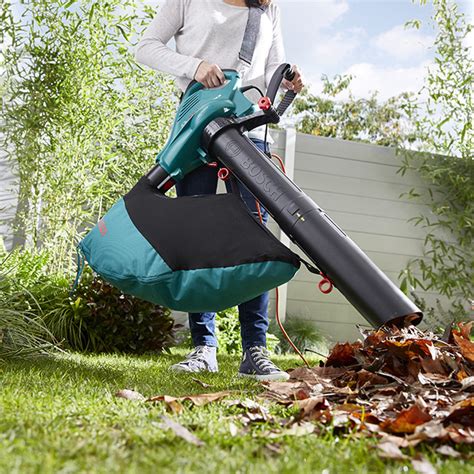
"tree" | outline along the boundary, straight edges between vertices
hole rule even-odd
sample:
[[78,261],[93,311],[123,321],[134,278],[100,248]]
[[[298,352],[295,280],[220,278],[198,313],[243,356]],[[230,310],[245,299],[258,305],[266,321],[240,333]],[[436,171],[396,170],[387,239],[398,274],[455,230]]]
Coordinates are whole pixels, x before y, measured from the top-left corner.
[[[324,85],[322,94],[319,96],[312,94],[306,89],[297,97],[294,104],[293,113],[297,120],[297,130],[301,132],[319,136],[366,142],[386,146],[397,146],[401,143],[411,143],[415,139],[409,118],[413,107],[411,94],[405,93],[393,97],[382,103],[378,101],[377,92],[373,92],[368,99],[364,98],[356,99],[350,91],[350,86],[353,76],[349,75],[336,75],[331,82],[327,76],[323,74],[322,78]],[[336,98],[347,89],[349,93],[349,98],[345,100]]]

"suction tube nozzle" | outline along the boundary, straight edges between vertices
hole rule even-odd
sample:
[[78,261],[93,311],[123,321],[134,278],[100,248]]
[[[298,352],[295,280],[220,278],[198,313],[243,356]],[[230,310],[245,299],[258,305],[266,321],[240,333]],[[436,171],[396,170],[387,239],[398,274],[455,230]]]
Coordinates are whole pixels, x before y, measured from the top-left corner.
[[267,156],[260,152],[248,138],[244,136],[234,127],[225,128],[216,133],[216,127],[211,127],[205,132],[204,141],[211,156],[218,160],[236,176],[265,208],[289,237],[328,278],[333,282],[335,286],[360,313],[368,321],[375,327],[386,325],[401,326],[420,323],[423,316],[421,310],[391,281],[322,209],[307,196],[270,161]]

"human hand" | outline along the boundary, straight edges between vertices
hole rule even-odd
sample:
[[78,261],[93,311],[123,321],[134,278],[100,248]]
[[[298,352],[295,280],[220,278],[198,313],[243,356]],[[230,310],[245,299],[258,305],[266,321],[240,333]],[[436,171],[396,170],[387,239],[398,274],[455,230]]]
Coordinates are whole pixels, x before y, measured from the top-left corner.
[[289,81],[285,79],[283,79],[282,83],[287,89],[292,90],[297,93],[300,93],[304,86],[303,79],[301,75],[301,73],[298,67],[299,66],[293,65],[292,68],[295,74],[295,75],[292,81]]
[[221,85],[226,81],[225,76],[219,66],[215,64],[211,64],[205,61],[202,61],[197,70],[195,74],[194,79],[198,82],[202,83],[206,88],[210,88],[217,87]]

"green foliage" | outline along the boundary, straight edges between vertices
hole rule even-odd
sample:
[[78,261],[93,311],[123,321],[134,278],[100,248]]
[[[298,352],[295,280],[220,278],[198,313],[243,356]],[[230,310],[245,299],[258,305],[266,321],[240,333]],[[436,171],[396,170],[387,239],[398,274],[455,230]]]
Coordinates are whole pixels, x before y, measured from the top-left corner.
[[62,276],[49,273],[46,263],[49,257],[47,252],[37,253],[17,250],[1,263],[6,275],[1,289],[0,310],[0,328],[5,317],[14,313],[29,322],[34,321],[32,325],[25,324],[20,327],[26,331],[31,330],[30,336],[38,337],[40,326],[44,331],[44,339],[51,341],[59,340],[65,347],[75,350],[87,352],[125,352],[132,353],[159,352],[174,344],[174,322],[168,310],[148,302],[123,294],[117,289],[98,278],[94,278],[91,271],[86,271],[76,293],[70,297],[71,280]]
[[[53,336],[46,327],[43,321],[38,315],[39,306],[33,296],[24,286],[28,274],[21,271],[17,272],[18,279],[13,277],[11,269],[6,266],[6,255],[0,255],[0,359],[22,358],[51,353],[56,349]],[[30,270],[40,263],[39,259],[28,259],[28,266]],[[31,299],[31,305],[25,305],[25,299]]]
[[[75,326],[76,334],[68,340],[73,349],[84,351],[99,352],[123,352],[140,354],[147,352],[160,352],[174,344],[174,322],[170,315],[170,311],[162,307],[125,294],[111,285],[96,277],[91,279],[86,277],[71,301],[69,302],[70,308],[67,315]],[[58,337],[64,322],[62,313],[45,315],[45,323]]]
[[24,295],[23,291],[12,288],[12,283],[0,275],[0,360],[16,358],[22,358],[52,353],[55,349],[53,336],[47,329],[42,319],[38,317],[35,311],[25,310],[22,304]]
[[150,70],[144,71],[133,59],[133,44],[152,14],[151,8],[133,0],[99,2],[90,0],[74,1],[70,0],[15,2],[3,0],[0,7],[0,37],[5,45],[0,55],[1,84],[3,100],[3,115],[0,124],[1,147],[17,165],[20,179],[20,208],[15,225],[30,248],[48,248],[50,256],[48,265],[53,272],[71,269],[73,249],[80,233],[95,223],[120,195],[127,191],[152,164],[155,152],[165,143],[176,104],[176,89],[170,78]]
[[[228,354],[241,354],[242,350],[239,318],[238,307],[235,307],[216,313],[216,335],[218,342],[219,350]],[[277,337],[271,333],[267,333],[267,349],[271,352],[275,352],[275,349],[279,341]]]
[[[431,186],[430,205],[433,214],[416,217],[414,223],[425,228],[427,233],[424,245],[424,255],[411,261],[402,276],[406,287],[434,290],[454,300],[453,311],[460,310],[474,294],[472,270],[474,266],[474,256],[472,251],[473,237],[474,196],[474,170],[473,155],[474,145],[473,122],[474,98],[474,61],[469,47],[465,44],[467,35],[472,31],[472,26],[458,10],[456,3],[443,0],[433,0],[434,20],[438,28],[436,40],[435,65],[430,68],[424,87],[420,93],[425,97],[425,109],[416,121],[416,131],[420,139],[423,155],[402,151],[403,162],[402,173],[415,168]],[[422,193],[413,190],[408,194],[415,198]],[[422,279],[415,278],[416,272],[421,272]]]
[[368,98],[356,99],[350,91],[347,100],[338,99],[337,96],[349,89],[353,77],[349,75],[336,75],[332,82],[323,74],[322,79],[324,83],[323,93],[319,96],[313,95],[306,88],[294,101],[293,114],[298,120],[296,129],[300,132],[319,136],[366,142],[387,146],[413,142],[415,138],[408,119],[409,115],[413,113],[413,106],[411,94],[404,93],[380,103],[375,92]]
[[[326,339],[319,329],[314,324],[309,321],[293,317],[289,317],[283,324],[285,330],[292,341],[302,353],[314,351],[319,354],[323,354],[327,353],[328,345]],[[279,335],[279,343],[276,349],[276,353],[287,354],[291,354],[295,352],[282,333],[278,328],[276,322],[274,322],[272,328],[275,333]]]

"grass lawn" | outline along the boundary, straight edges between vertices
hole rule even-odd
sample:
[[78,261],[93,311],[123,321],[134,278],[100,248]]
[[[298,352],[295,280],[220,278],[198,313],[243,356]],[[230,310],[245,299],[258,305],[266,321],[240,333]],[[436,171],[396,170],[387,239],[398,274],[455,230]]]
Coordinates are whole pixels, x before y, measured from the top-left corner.
[[[388,461],[378,457],[374,440],[337,435],[328,430],[326,435],[286,436],[270,440],[263,436],[271,427],[255,423],[245,435],[232,436],[230,428],[233,416],[243,410],[217,402],[199,408],[188,405],[180,415],[167,414],[165,406],[116,398],[114,394],[118,389],[131,388],[147,396],[164,394],[183,395],[230,389],[241,392],[232,398],[254,397],[261,389],[257,383],[236,377],[238,362],[236,358],[220,355],[220,374],[199,375],[199,379],[213,386],[205,390],[188,375],[175,375],[167,371],[169,365],[179,360],[183,353],[175,350],[173,355],[134,357],[109,355],[99,356],[68,355],[54,358],[4,363],[0,365],[0,473],[94,472],[109,474],[119,472],[156,473],[168,472],[225,473],[286,473],[413,472],[410,461]],[[447,459],[434,453],[433,447],[421,449],[441,473],[474,473],[474,465],[467,461]],[[162,429],[160,415],[166,414],[189,429],[206,444],[200,447],[188,443],[170,431]],[[282,357],[277,361],[286,369],[300,363],[295,357]],[[281,415],[284,409],[276,406],[271,412]],[[279,448],[273,451],[265,447],[270,443]]]

